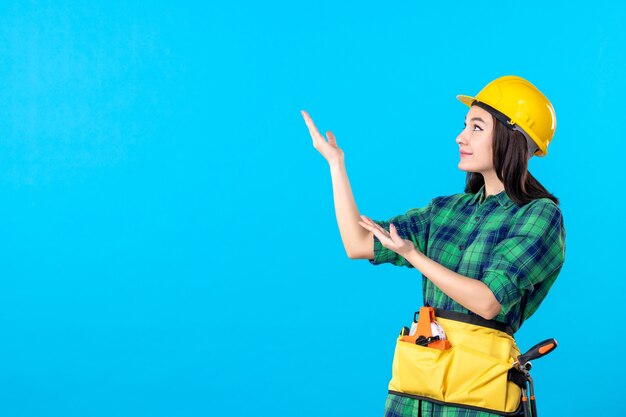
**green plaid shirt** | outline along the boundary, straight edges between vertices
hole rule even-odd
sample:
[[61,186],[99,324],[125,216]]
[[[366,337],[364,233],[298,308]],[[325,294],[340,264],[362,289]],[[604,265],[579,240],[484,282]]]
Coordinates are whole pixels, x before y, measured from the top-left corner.
[[[405,214],[377,223],[389,230],[389,223],[395,224],[400,236],[413,242],[422,253],[446,267],[462,275],[480,280],[491,289],[502,308],[501,313],[494,319],[508,324],[516,331],[537,309],[557,277],[563,265],[565,250],[565,230],[560,209],[550,199],[537,199],[519,208],[504,192],[489,196],[483,201],[484,187],[476,194],[467,193],[435,198],[425,207],[410,210]],[[473,314],[442,292],[427,277],[422,276],[423,299],[425,304],[437,308]],[[422,416],[484,417],[491,414],[425,403],[421,407]],[[399,266],[413,267],[410,263],[394,252],[383,247],[379,240],[374,237],[374,259],[369,261],[374,264],[389,263]],[[409,398],[397,399],[403,403],[401,408],[408,409],[415,406]]]

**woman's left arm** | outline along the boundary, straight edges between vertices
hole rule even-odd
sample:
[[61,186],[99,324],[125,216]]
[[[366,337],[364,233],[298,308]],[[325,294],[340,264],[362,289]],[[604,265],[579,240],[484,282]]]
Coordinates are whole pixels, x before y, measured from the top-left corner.
[[478,315],[486,319],[492,319],[500,313],[502,307],[489,287],[479,280],[464,276],[449,269],[421,253],[413,243],[400,237],[394,225],[391,223],[389,232],[365,216],[361,216],[362,220],[358,223],[367,230],[371,231],[380,241],[383,246],[401,255],[442,291],[456,302]]

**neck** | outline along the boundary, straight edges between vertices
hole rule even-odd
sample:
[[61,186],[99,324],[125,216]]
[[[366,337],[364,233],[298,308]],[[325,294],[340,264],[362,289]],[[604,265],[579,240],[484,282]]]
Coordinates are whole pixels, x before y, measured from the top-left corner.
[[491,195],[495,195],[501,193],[505,189],[504,185],[497,177],[494,171],[491,171],[487,173],[482,173],[485,183],[485,192],[484,199]]

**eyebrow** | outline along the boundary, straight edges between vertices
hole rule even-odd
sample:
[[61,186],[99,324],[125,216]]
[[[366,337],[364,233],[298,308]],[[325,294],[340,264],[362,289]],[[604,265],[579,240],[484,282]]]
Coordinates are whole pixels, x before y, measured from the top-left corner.
[[485,120],[481,119],[483,118],[477,117],[472,117],[474,118],[470,119],[470,121],[479,121],[486,124]]

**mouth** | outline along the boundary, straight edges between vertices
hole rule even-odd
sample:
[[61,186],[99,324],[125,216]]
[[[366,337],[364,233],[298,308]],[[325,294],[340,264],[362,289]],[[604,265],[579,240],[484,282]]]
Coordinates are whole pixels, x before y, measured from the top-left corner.
[[469,153],[461,151],[460,154],[461,157],[468,156],[469,156],[473,154]]

